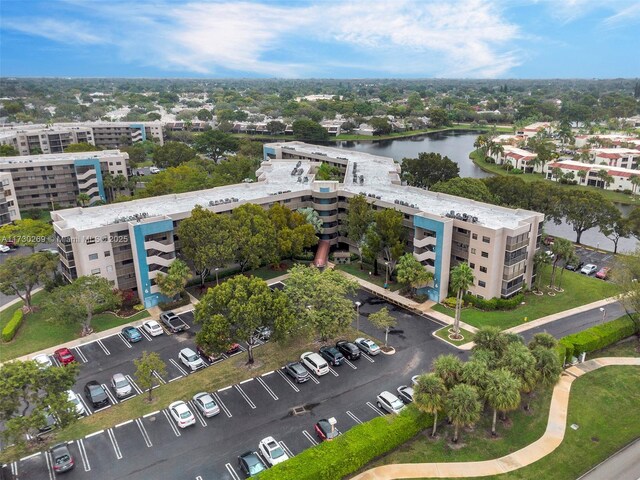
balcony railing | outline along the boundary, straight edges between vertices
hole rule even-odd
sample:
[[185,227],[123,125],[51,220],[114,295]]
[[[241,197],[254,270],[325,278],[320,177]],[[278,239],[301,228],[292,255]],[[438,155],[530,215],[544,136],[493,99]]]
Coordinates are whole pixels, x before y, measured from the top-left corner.
[[507,266],[512,266],[520,262],[525,260],[527,257],[527,253],[525,252],[523,253],[513,257],[507,257],[505,260],[504,265]]
[[506,251],[514,251],[519,249],[528,245],[530,239],[526,239],[516,243],[510,243],[508,242],[505,247]]
[[508,288],[504,288],[501,290],[501,294],[504,298],[504,296],[509,296],[519,291],[523,288],[524,283],[520,283],[518,284]]

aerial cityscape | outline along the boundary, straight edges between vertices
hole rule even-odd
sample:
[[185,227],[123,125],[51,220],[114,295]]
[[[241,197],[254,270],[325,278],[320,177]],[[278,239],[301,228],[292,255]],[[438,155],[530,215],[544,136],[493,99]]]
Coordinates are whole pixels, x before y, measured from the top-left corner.
[[0,480],[241,480],[372,480],[489,478],[503,480],[640,480],[640,47],[640,5],[637,1],[463,0],[155,0],[95,2],[30,0],[0,3]]

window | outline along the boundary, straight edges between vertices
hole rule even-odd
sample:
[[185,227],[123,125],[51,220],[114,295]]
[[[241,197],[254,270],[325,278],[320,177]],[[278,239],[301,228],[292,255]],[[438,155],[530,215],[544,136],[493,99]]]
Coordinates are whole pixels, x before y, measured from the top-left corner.
[[475,269],[475,264],[473,263],[469,263],[469,267],[472,269]]
[[483,242],[486,243],[490,243],[490,238],[486,236],[483,236],[482,239]]
[[95,244],[95,239],[96,238],[90,237],[86,239],[86,244],[88,244],[86,245]]
[[100,268],[95,268],[97,269],[92,269],[91,272],[92,275],[99,275],[101,272]]
[[472,235],[472,239],[477,240],[478,237],[476,233],[473,233]]
[[488,252],[486,252],[482,251],[481,254],[482,257],[484,258],[488,258],[489,254],[488,256]]
[[113,270],[113,266],[109,265],[106,268],[107,273],[111,273]]
[[487,268],[483,266],[482,266],[480,267],[479,268],[480,272],[485,273],[487,273]]
[[473,253],[474,255],[476,254],[476,250],[475,248],[471,248],[470,250],[472,255]]
[[89,260],[97,260],[98,258],[98,254],[96,253],[92,254],[89,255]]
[[110,251],[104,251],[104,257],[110,257],[111,255]]
[[478,286],[483,288],[486,287],[486,283],[483,281],[479,281],[478,284]]

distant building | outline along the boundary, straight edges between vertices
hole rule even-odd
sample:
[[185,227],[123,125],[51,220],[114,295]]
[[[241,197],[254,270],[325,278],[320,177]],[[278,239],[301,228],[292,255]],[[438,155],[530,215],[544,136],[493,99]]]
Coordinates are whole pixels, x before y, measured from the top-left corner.
[[534,172],[538,173],[542,173],[542,166],[534,164],[537,158],[537,154],[509,145],[504,145],[504,154],[491,155],[497,165],[511,164],[515,168],[523,170],[526,173],[530,173]]
[[336,136],[341,134],[341,126],[343,122],[341,121],[327,120],[320,123],[323,128],[327,131],[329,135]]
[[621,148],[596,148],[590,150],[589,153],[594,163],[599,164],[605,163],[607,165],[621,168],[634,169],[638,169],[638,162],[640,158],[640,150]]
[[587,146],[591,143],[590,140],[598,139],[603,146],[608,144],[612,148],[627,145],[640,145],[640,140],[639,138],[622,134],[580,134],[575,136],[575,144],[577,148],[582,148]]
[[528,139],[534,136],[540,132],[545,132],[549,134],[553,132],[553,128],[549,122],[538,122],[525,126],[523,129],[516,132],[517,135],[522,135]]
[[[636,187],[631,183],[631,179],[636,176],[640,177],[640,170],[604,165],[577,162],[572,160],[563,160],[561,161],[551,162],[545,165],[544,170],[545,177],[548,179],[554,179],[552,170],[559,167],[564,175],[570,172],[574,174],[573,180],[577,181],[579,185],[585,185],[597,187],[610,190],[629,190],[637,194]],[[613,179],[608,186],[598,174],[603,170]],[[581,170],[587,172],[584,177],[578,175]]]
[[0,172],[0,226],[13,222],[13,221],[21,219],[20,212],[15,194],[15,190],[10,172]]
[[370,125],[365,123],[361,123],[354,131],[355,134],[362,135],[373,136],[375,133],[375,129]]
[[335,97],[338,97],[341,101],[343,97],[342,95],[320,94],[317,94],[313,95],[309,95],[301,97],[297,97],[295,100],[299,102],[303,100],[312,101],[327,100],[331,100]]

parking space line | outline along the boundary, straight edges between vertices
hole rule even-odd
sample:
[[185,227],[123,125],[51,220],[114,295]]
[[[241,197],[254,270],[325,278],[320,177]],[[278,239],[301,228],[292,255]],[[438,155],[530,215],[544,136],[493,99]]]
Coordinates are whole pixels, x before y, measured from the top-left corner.
[[310,380],[314,382],[316,385],[320,383],[318,379],[312,374],[309,375]]
[[345,358],[345,363],[351,367],[351,368],[355,370],[357,369],[357,365],[356,367],[352,362]]
[[99,412],[107,409],[111,407],[113,405],[111,404],[110,404],[106,406],[96,410],[94,410],[94,413],[98,413]]
[[354,414],[350,411],[346,411],[346,414],[358,424],[362,424],[363,422]]
[[240,382],[240,385],[250,382],[254,380],[254,378],[251,378],[247,379],[243,381]]
[[181,375],[178,376],[173,378],[169,380],[169,383],[176,380],[183,378],[183,376]]
[[144,440],[148,448],[152,447],[152,443],[148,434],[143,424],[141,419],[137,418],[139,419],[135,419],[136,425],[137,425]]
[[141,327],[137,327],[137,329],[139,332],[146,340],[151,341],[152,341],[152,339],[150,335]]
[[290,458],[294,457],[293,453],[291,451],[283,441],[280,441],[279,443],[281,446],[283,448]]
[[225,391],[232,388],[232,386],[229,386],[222,388],[217,391],[219,392]]
[[111,354],[110,352],[99,338],[96,342],[102,349],[106,355],[110,355]]
[[266,383],[261,377],[257,377],[256,379],[264,388],[267,392],[274,400],[278,400],[279,399],[278,397],[273,391]]
[[142,390],[140,388],[131,377],[131,376],[127,374],[125,376],[132,386],[137,393],[138,394],[142,394]]
[[76,394],[76,396],[82,404],[86,413],[87,416],[92,415],[93,412],[89,409],[88,405],[85,401],[82,395],[80,395]]
[[110,400],[114,405],[118,403],[118,401],[115,397],[110,391],[105,384],[100,385],[102,386]]
[[42,452],[36,452],[36,453],[20,458],[20,462],[23,462],[30,459],[35,457],[41,455]]
[[[55,480],[55,472],[53,468],[53,460],[49,451],[48,451],[46,452],[45,453],[45,459],[50,480]],[[17,476],[17,472],[16,470],[16,474]],[[17,466],[16,469],[17,471]]]
[[12,462],[11,465],[11,473],[15,479],[18,479],[18,463],[16,462]]
[[122,334],[120,333],[117,334],[117,335],[127,347],[131,349],[132,347],[130,342],[126,340]]
[[264,377],[270,375],[274,373],[273,369],[272,371],[267,372],[262,374],[261,377]]
[[154,369],[153,374],[158,380],[159,380],[161,384],[165,384],[167,383]]
[[181,437],[181,434],[175,424],[175,423],[166,410],[162,410],[163,413],[174,433],[177,437]]
[[131,423],[135,420],[132,419],[118,424],[116,424],[114,428],[117,428]]
[[256,409],[256,406],[251,400],[244,390],[238,385],[234,385],[235,389],[240,393],[247,402],[252,409]]
[[87,434],[84,438],[89,438],[103,433],[104,432],[104,428],[103,430],[95,431],[97,432],[92,432],[91,434]]
[[383,412],[375,406],[370,402],[366,402],[367,407],[368,406],[375,412],[380,416],[385,416],[385,413]]
[[277,370],[278,374],[289,384],[294,391],[299,392],[300,392],[299,388],[280,370]]
[[305,430],[302,431],[302,432],[305,437],[309,440],[312,445],[313,446],[319,445],[318,444],[318,442],[314,439],[312,435],[310,434]]
[[333,368],[329,367],[329,369],[330,373],[331,373],[336,377],[340,376],[339,375]]
[[77,442],[85,472],[87,472],[91,471],[91,467],[90,466],[88,457],[85,448],[84,443],[82,439],[78,439]]
[[[240,345],[240,351],[244,352],[248,351],[247,350],[244,346]],[[235,352],[238,353],[240,352]]]
[[235,471],[230,463],[225,464],[225,466],[231,477],[235,480],[241,480],[237,473]]
[[218,404],[222,409],[229,419],[233,416],[232,415],[224,403],[217,394],[218,393],[213,392],[212,395]]
[[370,356],[363,352],[361,352],[361,357],[363,357],[371,363],[375,363],[375,360],[370,357]]
[[60,366],[61,366],[60,362],[58,360],[55,356],[50,356],[49,358],[51,359],[55,366],[59,367]]
[[111,441],[117,459],[122,459],[122,454],[116,439],[115,434],[111,428],[109,428],[108,430],[107,428],[107,433]]
[[161,410],[157,410],[152,412],[151,412],[144,415],[143,416],[142,418],[147,418],[151,416],[153,416],[159,413],[160,411]]
[[188,403],[189,407],[194,410],[192,411],[194,412],[196,417],[199,421],[203,427],[206,427],[207,425],[206,421],[205,421],[200,412],[193,402],[189,401]]
[[84,354],[81,350],[79,346],[72,349],[76,352],[76,356],[80,359],[82,363],[87,363],[88,361]]
[[170,359],[170,361],[182,374],[182,376],[187,376],[188,374],[188,372],[181,367],[174,359]]

